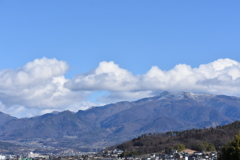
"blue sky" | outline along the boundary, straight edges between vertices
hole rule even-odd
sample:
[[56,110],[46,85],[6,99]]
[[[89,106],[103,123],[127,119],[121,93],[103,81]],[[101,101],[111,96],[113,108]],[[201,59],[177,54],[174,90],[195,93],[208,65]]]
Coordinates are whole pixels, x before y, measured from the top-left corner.
[[[126,100],[134,100],[147,96],[153,96],[163,90],[177,91],[188,91],[192,92],[234,95],[238,96],[239,90],[227,89],[233,86],[238,88],[239,81],[238,76],[239,70],[240,54],[240,23],[239,19],[240,13],[240,1],[235,0],[230,2],[219,0],[205,1],[179,1],[175,0],[165,1],[155,0],[151,1],[135,0],[129,1],[91,0],[87,1],[79,0],[66,1],[60,0],[43,0],[39,1],[23,0],[0,0],[0,52],[1,56],[0,71],[0,80],[1,84],[0,89],[0,99],[2,111],[19,117],[26,116],[31,116],[56,110],[69,109],[75,111],[79,109],[85,109],[92,105],[97,105]],[[32,100],[29,95],[35,93],[46,93],[42,89],[52,85],[56,88],[48,96],[60,94],[64,100],[67,96],[70,102],[56,103],[52,98],[44,102],[44,97],[36,95]],[[191,73],[193,77],[199,77],[200,73],[207,73],[204,78],[192,80],[188,89],[183,82],[192,78],[184,76]],[[17,76],[22,70],[29,77],[35,75],[35,79],[27,79]],[[154,75],[169,77],[164,80],[158,77],[153,81],[149,79],[150,72]],[[42,84],[30,92],[21,93],[23,88],[30,90],[39,83],[39,78]],[[43,66],[49,66],[44,71],[50,74],[43,77],[38,77],[45,74],[40,72]],[[61,78],[61,85],[53,82],[54,77]],[[33,73],[30,68],[36,65],[41,69]],[[210,68],[217,65],[223,66],[212,72]],[[173,79],[176,80],[176,86],[167,83]],[[62,70],[57,72],[54,67],[58,68],[62,64]],[[26,95],[20,98],[16,93]],[[205,71],[201,65],[210,70]],[[220,84],[213,88],[212,84]],[[216,75],[214,78],[206,75]],[[147,86],[148,83],[157,85]],[[157,86],[160,83],[166,84],[161,86]],[[205,87],[194,86],[200,84]],[[180,78],[176,77],[178,72]],[[225,88],[219,87],[225,85]],[[7,88],[8,84],[11,89]]]

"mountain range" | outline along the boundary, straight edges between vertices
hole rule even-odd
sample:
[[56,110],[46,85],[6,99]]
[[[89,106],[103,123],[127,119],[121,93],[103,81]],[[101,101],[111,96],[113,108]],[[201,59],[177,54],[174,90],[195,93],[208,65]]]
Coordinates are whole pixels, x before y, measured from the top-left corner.
[[28,118],[17,118],[0,112],[0,140],[17,140],[42,139],[54,139],[55,143],[49,143],[49,145],[63,145],[70,144],[74,147],[83,146],[107,146],[123,142],[136,137],[145,133],[152,133],[172,131],[179,131],[194,128],[201,128],[227,124],[240,119],[240,98],[231,96],[222,95],[200,94],[195,94],[186,92],[174,93],[164,91],[160,95],[148,98],[144,98],[133,102],[129,102],[125,101],[98,107],[93,107],[87,110],[80,110],[75,113],[68,111],[50,113],[39,116]]

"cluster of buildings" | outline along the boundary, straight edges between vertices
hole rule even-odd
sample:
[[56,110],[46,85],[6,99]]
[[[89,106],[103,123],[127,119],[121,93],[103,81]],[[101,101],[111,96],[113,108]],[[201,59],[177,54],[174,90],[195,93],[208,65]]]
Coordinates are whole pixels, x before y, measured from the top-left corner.
[[159,155],[151,154],[149,157],[140,159],[143,160],[217,160],[217,153],[215,152],[208,153],[208,154],[204,152],[194,152],[193,154],[189,154],[186,152],[181,152],[183,153],[174,152],[176,153],[162,154],[157,154]]
[[37,160],[43,160],[50,159],[50,156],[48,155],[41,155],[37,153],[30,152],[29,154],[24,156],[14,155],[0,155],[0,160],[34,160],[32,159]]
[[70,156],[59,156],[43,155],[36,153],[31,152],[27,155],[23,157],[19,156],[15,156],[13,155],[9,156],[0,155],[0,160],[217,160],[218,157],[217,152],[212,152],[208,153],[202,152],[195,152],[191,154],[190,154],[186,152],[177,152],[177,150],[173,150],[167,154],[147,154],[138,156],[120,157],[123,152],[123,151],[115,149],[114,150],[110,150],[106,151],[103,153],[93,153],[93,152],[80,155]]
[[148,154],[137,156],[133,156],[120,158],[122,151],[118,151],[114,150],[113,151],[109,151],[108,156],[107,154],[108,159],[105,158],[104,160],[142,160],[217,160],[218,158],[218,153],[216,152],[208,152],[210,153],[202,152],[195,152],[191,154],[190,154],[187,152],[177,152],[177,150],[172,150],[167,154],[163,153],[159,154]]

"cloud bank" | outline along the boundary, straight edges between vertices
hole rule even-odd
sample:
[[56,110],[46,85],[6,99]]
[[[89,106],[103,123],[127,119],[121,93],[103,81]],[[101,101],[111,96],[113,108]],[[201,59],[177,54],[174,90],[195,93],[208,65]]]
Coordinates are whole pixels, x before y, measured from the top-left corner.
[[[198,68],[193,68],[186,64],[179,64],[170,70],[166,71],[162,70],[156,66],[151,67],[147,73],[140,75],[134,75],[129,71],[120,67],[113,62],[100,62],[97,67],[88,72],[79,74],[75,77],[71,79],[67,79],[64,75],[67,71],[69,67],[66,62],[55,59],[41,58],[43,59],[37,59],[17,69],[6,69],[0,71],[0,111],[18,116],[32,116],[50,112],[56,110],[70,110],[75,111],[96,105],[95,102],[102,103],[106,103],[115,102],[123,100],[135,100],[141,98],[155,95],[166,90],[176,92],[182,91],[232,95],[235,96],[240,96],[240,63],[234,60],[228,59],[219,59],[213,62],[206,64],[201,64]],[[89,95],[98,91],[107,91],[107,94],[101,95],[93,102],[87,101]]]
[[65,83],[65,87],[70,89],[74,91],[82,91],[105,90],[110,92],[110,95],[100,98],[108,102],[114,99],[115,100],[120,99],[122,100],[127,99],[140,98],[146,96],[151,96],[163,90],[178,92],[178,91],[199,92],[207,93],[220,94],[234,95],[239,96],[240,74],[240,63],[236,61],[229,59],[220,59],[215,61],[208,64],[203,64],[196,68],[192,68],[191,66],[184,64],[180,64],[176,65],[173,69],[166,71],[162,70],[156,66],[153,66],[146,74],[140,75],[134,75],[130,72],[126,70],[121,68],[113,62],[101,62],[98,67],[87,73],[78,75],[72,79]]
[[87,97],[87,92],[73,92],[62,85],[68,80],[64,76],[68,68],[68,66],[66,62],[53,59],[41,58],[43,59],[37,59],[33,61],[28,63],[24,66],[17,69],[7,69],[0,71],[0,99],[1,103],[0,107],[3,112],[8,112],[12,115],[20,116],[18,115],[26,113],[26,117],[27,116],[35,115],[44,112],[44,110],[54,110],[63,109],[75,103],[83,101]]

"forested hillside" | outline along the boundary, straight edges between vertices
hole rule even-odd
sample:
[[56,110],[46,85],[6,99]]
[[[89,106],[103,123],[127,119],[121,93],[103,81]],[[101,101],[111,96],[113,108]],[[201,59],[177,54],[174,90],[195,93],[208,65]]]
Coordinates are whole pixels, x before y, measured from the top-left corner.
[[180,131],[175,131],[163,133],[154,133],[144,134],[127,142],[122,143],[122,144],[110,147],[111,148],[116,148],[120,149],[124,151],[133,151],[139,154],[159,152],[164,151],[168,151],[173,148],[180,149],[184,146],[187,148],[199,151],[209,151],[220,150],[222,146],[224,146],[229,140],[233,140],[234,136],[239,132],[240,128],[240,121],[236,121],[230,124],[221,126],[200,129],[195,129]]

